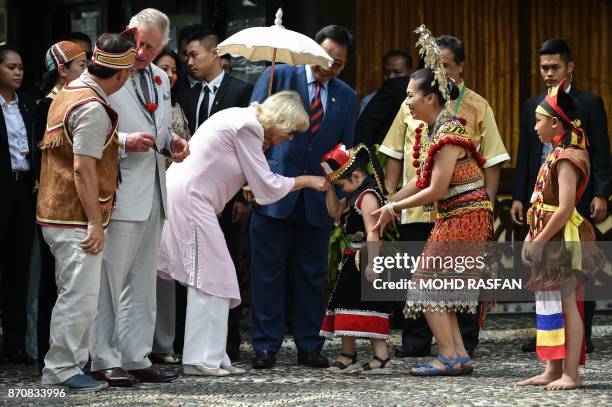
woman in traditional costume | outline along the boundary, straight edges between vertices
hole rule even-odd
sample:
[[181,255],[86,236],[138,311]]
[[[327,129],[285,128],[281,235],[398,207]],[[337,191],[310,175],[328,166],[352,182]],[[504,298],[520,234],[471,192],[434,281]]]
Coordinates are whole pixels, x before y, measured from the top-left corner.
[[188,286],[184,350],[182,360],[185,374],[221,376],[244,373],[244,370],[233,367],[226,353],[227,323],[229,309],[240,304],[240,295],[236,273],[217,216],[233,196],[247,183],[256,202],[261,205],[274,203],[293,191],[308,187],[324,192],[330,185],[324,177],[310,176],[285,177],[271,172],[264,154],[265,148],[292,138],[295,131],[305,131],[309,125],[309,118],[297,93],[286,91],[273,94],[261,104],[255,103],[246,108],[230,108],[215,114],[202,125],[190,140],[190,155],[183,163],[171,165],[167,173],[168,215],[163,231],[158,264],[159,271]]
[[[328,370],[332,373],[388,374],[393,373],[386,341],[389,336],[389,322],[390,302],[361,301],[361,274],[359,268],[360,250],[365,249],[368,242],[379,242],[378,232],[372,229],[378,218],[371,213],[384,205],[386,192],[382,169],[377,159],[366,146],[360,145],[348,151],[342,143],[323,157],[322,167],[329,181],[340,188],[347,196],[339,200],[333,187],[326,192],[327,207],[330,218],[341,218],[341,229],[346,245],[340,264],[335,286],[327,307],[326,314],[319,334],[327,338],[341,337],[342,347],[340,355]],[[357,362],[355,338],[366,338],[371,340],[374,355],[372,360],[360,366]],[[374,175],[368,175],[368,165],[372,162],[374,170]]]
[[565,91],[567,81],[563,80],[558,87],[553,88],[535,111],[536,121],[535,129],[542,143],[552,143],[553,147],[539,171],[527,218],[529,231],[522,253],[523,261],[532,267],[532,276],[528,286],[536,291],[537,336],[536,347],[538,358],[547,362],[544,373],[518,383],[520,385],[544,385],[546,390],[566,390],[584,386],[577,367],[585,362],[585,355],[583,319],[583,285],[585,278],[600,268],[605,260],[604,253],[594,245],[595,237],[593,226],[576,211],[576,204],[580,199],[589,179],[590,170],[586,135],[576,117],[577,109],[573,100]]
[[[470,138],[465,126],[465,119],[450,116],[445,107],[448,101],[457,98],[459,89],[453,84],[448,82],[433,35],[422,25],[417,32],[421,33],[418,45],[422,45],[427,67],[412,74],[409,81],[407,104],[413,117],[424,122],[416,131],[413,166],[417,167],[417,176],[392,197],[386,205],[375,212],[379,219],[375,227],[382,233],[388,223],[393,221],[402,209],[424,206],[432,212],[432,203],[437,202],[437,219],[422,254],[422,258],[469,256],[476,257],[482,255],[487,241],[493,237],[493,217],[492,204],[486,192],[482,167],[485,161]],[[472,373],[473,363],[464,346],[457,319],[456,312],[476,312],[480,293],[478,289],[440,289],[428,288],[423,282],[435,279],[443,279],[457,286],[456,282],[461,281],[467,287],[466,280],[479,279],[484,269],[475,267],[462,269],[420,262],[411,279],[415,286],[408,290],[404,314],[409,318],[423,312],[436,340],[439,353],[434,359],[411,370],[411,374],[418,376],[458,375]]]

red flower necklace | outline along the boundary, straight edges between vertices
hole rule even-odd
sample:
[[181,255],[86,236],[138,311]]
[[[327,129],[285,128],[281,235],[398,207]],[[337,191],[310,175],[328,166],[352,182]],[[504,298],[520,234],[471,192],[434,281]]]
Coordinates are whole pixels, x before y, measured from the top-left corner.
[[[133,70],[130,75],[132,84],[136,94],[139,101],[144,107],[148,112],[152,113],[157,110],[158,106],[158,100],[159,102],[157,89],[154,85],[153,87],[155,98],[155,102],[145,103],[145,101],[139,92],[137,87],[134,72]],[[149,72],[150,76],[154,78],[154,82],[160,87],[162,83],[162,78],[158,75],[153,76],[152,68],[149,65]]]

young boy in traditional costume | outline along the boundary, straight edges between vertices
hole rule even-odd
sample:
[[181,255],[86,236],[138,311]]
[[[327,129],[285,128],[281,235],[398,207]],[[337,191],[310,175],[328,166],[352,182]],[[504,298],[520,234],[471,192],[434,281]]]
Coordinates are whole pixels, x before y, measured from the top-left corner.
[[[372,230],[377,218],[371,214],[383,205],[386,192],[383,181],[382,170],[375,156],[363,144],[348,151],[342,143],[323,157],[322,168],[327,175],[327,179],[342,190],[346,197],[339,200],[333,187],[326,192],[328,215],[333,218],[342,217],[341,231],[347,246],[339,266],[339,271],[334,290],[328,304],[320,335],[328,338],[342,337],[342,351],[337,359],[328,370],[331,373],[390,374],[392,370],[386,341],[389,336],[389,323],[390,303],[361,300],[361,276],[359,264],[359,252],[365,248],[368,242],[379,242],[378,230]],[[355,338],[367,338],[371,340],[374,353],[373,359],[362,366],[358,365],[355,344]],[[367,168],[371,161],[374,166],[374,174],[370,175]]]
[[532,267],[532,277],[528,285],[536,291],[537,336],[536,349],[538,358],[547,362],[545,373],[517,383],[522,386],[531,385],[543,385],[548,390],[565,390],[583,387],[584,383],[578,372],[578,364],[585,364],[585,356],[583,320],[583,285],[585,276],[597,270],[604,261],[603,252],[594,246],[595,235],[592,225],[577,212],[576,203],[580,198],[588,182],[590,170],[586,135],[576,117],[577,109],[573,100],[565,91],[567,81],[563,80],[558,87],[553,88],[536,109],[536,122],[535,129],[542,143],[552,143],[553,147],[539,171],[527,218],[530,229],[522,253],[523,261]]

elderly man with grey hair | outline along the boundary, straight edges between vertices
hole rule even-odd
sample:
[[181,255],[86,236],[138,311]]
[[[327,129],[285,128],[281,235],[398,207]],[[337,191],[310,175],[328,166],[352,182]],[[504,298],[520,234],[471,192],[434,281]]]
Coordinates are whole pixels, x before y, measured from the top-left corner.
[[169,76],[151,62],[168,42],[169,21],[166,15],[156,9],[145,9],[131,18],[128,27],[137,27],[140,37],[133,69],[127,83],[110,98],[110,104],[119,114],[119,131],[121,183],[118,188],[116,204],[107,231],[107,244],[103,253],[98,310],[95,318],[91,370],[92,377],[106,381],[112,386],[129,386],[138,381],[153,382],[168,382],[177,379],[177,374],[154,368],[148,357],[152,347],[156,310],[156,259],[162,227],[166,212],[165,157],[171,157],[179,163],[189,154],[188,143],[171,132],[171,111]]

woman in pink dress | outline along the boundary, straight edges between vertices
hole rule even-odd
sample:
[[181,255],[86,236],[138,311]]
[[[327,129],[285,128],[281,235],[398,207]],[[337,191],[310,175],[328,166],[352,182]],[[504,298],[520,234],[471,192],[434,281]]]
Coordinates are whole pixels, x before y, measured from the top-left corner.
[[199,128],[190,141],[191,154],[183,163],[171,165],[167,173],[167,193],[168,211],[161,242],[158,266],[160,272],[188,286],[188,292],[183,359],[183,371],[187,374],[221,376],[244,373],[244,370],[233,367],[225,351],[228,311],[241,302],[235,269],[217,218],[225,205],[246,183],[259,205],[273,204],[292,191],[307,187],[323,192],[330,187],[324,177],[311,176],[285,177],[271,172],[264,154],[266,147],[292,139],[294,131],[305,131],[309,125],[309,118],[297,93],[285,91],[272,95],[261,104],[253,103],[249,108],[231,108],[216,113]]

